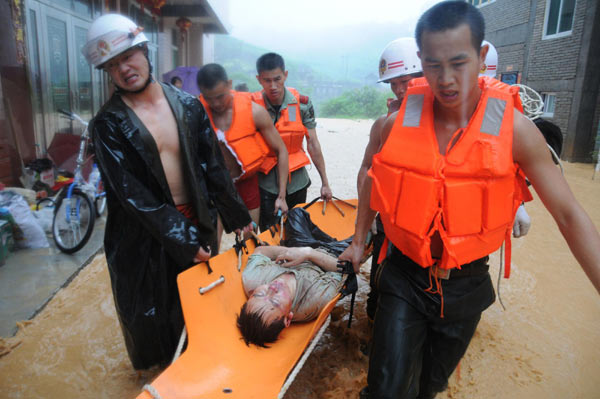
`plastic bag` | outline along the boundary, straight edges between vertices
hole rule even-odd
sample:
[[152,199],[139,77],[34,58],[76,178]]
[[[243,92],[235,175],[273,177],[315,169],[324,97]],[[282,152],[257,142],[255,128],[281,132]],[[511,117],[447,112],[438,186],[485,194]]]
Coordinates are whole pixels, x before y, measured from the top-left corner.
[[32,211],[35,218],[40,227],[42,228],[45,233],[52,233],[52,228],[55,206],[47,206],[38,210]]
[[15,241],[17,248],[45,248],[49,247],[49,243],[43,229],[39,225],[28,204],[22,196],[13,192],[3,190],[0,194],[0,206],[7,208],[14,219],[16,223],[23,233],[23,238]]
[[285,239],[282,245],[292,247],[307,246],[313,248],[326,248],[332,255],[339,256],[350,244],[352,237],[347,238],[343,241],[339,241],[324,232],[311,221],[309,213],[301,208],[294,208],[288,212],[287,219],[285,223]]

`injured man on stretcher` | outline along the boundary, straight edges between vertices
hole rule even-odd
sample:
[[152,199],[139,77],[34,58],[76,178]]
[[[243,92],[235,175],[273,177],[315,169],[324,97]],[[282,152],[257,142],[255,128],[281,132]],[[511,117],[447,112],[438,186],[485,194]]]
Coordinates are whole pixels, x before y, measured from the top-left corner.
[[280,332],[292,322],[309,321],[316,318],[329,301],[335,297],[343,286],[345,277],[339,270],[336,257],[323,248],[314,249],[309,247],[258,246],[248,260],[242,275],[243,286],[248,299],[241,309],[237,322],[239,328],[247,345],[251,343],[263,347],[269,347],[265,344],[276,341]]

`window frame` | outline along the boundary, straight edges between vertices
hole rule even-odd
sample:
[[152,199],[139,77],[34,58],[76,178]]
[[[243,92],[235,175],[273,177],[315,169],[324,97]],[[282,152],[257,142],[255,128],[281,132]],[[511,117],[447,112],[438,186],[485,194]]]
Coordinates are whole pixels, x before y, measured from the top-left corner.
[[[577,0],[574,0],[573,16],[572,18],[571,29],[567,31],[559,32],[552,34],[546,34],[547,30],[548,22],[550,11],[550,4],[551,0],[546,0],[546,6],[545,11],[543,28],[542,35],[542,40],[546,40],[564,37],[572,35],[574,23],[575,23],[575,15],[577,7]],[[560,0],[560,5],[558,15],[557,26],[557,30],[559,29],[561,20],[560,22],[562,8],[565,0]]]
[[[486,0],[485,3],[483,3],[481,2],[485,0],[466,0],[467,2],[476,7],[479,8],[483,7],[496,2],[496,0]],[[479,3],[480,4],[475,4],[475,3]]]
[[[542,99],[543,103],[542,113],[541,117],[546,118],[554,118],[554,116],[556,108],[556,103],[557,97],[556,92],[541,92],[540,95]],[[551,113],[548,110],[548,104],[547,100],[548,96],[552,96],[553,98],[552,104],[553,108]]]

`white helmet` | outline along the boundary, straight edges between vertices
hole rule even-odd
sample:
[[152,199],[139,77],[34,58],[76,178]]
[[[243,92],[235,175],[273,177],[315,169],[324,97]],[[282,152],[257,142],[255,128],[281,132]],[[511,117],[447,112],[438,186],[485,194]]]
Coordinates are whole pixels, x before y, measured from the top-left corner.
[[480,71],[479,76],[486,76],[490,77],[495,78],[497,73],[498,55],[496,48],[488,41],[484,40],[481,45],[488,45],[489,49],[486,56],[483,67]]
[[393,41],[388,44],[380,56],[379,69],[379,82],[386,82],[396,77],[422,72],[422,68],[420,60],[417,54],[418,49],[415,38],[400,38]]
[[118,14],[107,14],[99,17],[92,24],[87,34],[87,43],[81,50],[87,61],[95,67],[100,68],[107,61],[121,53],[135,46],[149,41],[143,32],[143,28],[137,26],[133,21],[126,17]]

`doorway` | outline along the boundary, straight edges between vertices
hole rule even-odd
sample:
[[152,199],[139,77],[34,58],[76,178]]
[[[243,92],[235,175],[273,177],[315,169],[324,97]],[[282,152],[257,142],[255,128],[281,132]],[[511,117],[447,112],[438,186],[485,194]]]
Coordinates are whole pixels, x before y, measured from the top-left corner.
[[104,101],[104,78],[101,72],[90,67],[81,51],[87,40],[87,32],[93,17],[100,12],[94,10],[96,1],[63,0],[55,2],[49,2],[42,0],[27,0],[26,5],[26,15],[29,68],[31,86],[37,157],[45,157],[56,134],[73,134],[78,135],[82,133],[82,126],[59,115],[59,109],[69,110],[78,114],[85,120],[90,120]]

